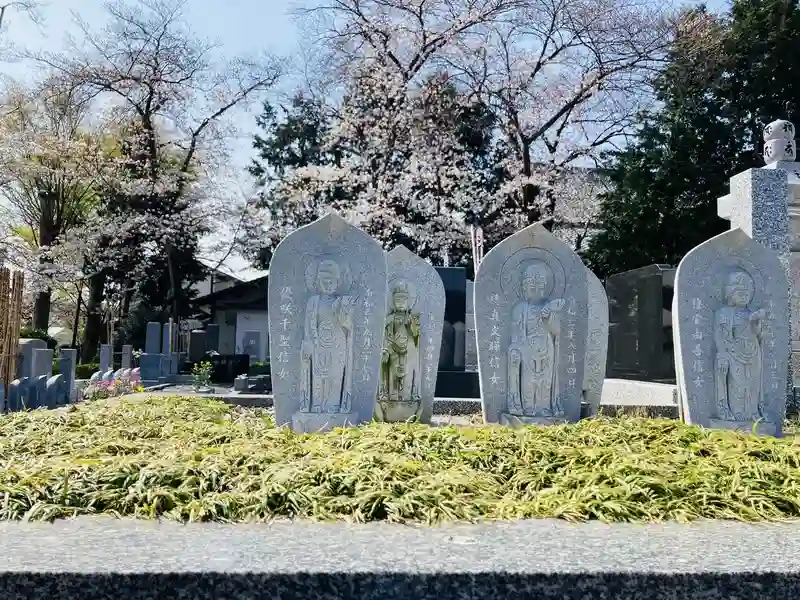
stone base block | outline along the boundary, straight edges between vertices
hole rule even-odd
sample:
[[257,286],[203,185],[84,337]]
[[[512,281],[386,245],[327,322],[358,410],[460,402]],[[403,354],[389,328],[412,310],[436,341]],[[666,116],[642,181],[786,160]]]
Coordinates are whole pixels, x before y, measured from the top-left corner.
[[605,379],[603,384],[601,400],[601,405],[614,406],[655,406],[678,407],[678,394],[676,385],[660,383],[620,379]]
[[437,374],[435,393],[435,397],[464,398],[480,398],[480,393],[479,376],[477,372],[465,371],[444,371],[440,370]]
[[383,401],[379,401],[376,405],[375,415],[377,420],[385,422],[405,422],[418,417],[421,411],[421,401],[412,402],[390,401],[387,400]]
[[315,413],[297,412],[292,417],[292,427],[295,432],[300,433],[321,433],[339,427],[343,427],[354,426],[358,424],[358,415],[354,413]]
[[499,421],[501,425],[509,426],[517,428],[532,425],[559,425],[569,422],[564,417],[539,417],[514,415],[509,413],[501,413]]
[[778,428],[775,423],[759,422],[754,430],[754,421],[729,421],[717,419],[709,419],[709,428],[716,429],[736,430],[748,433],[753,431],[758,435],[775,436],[778,432]]

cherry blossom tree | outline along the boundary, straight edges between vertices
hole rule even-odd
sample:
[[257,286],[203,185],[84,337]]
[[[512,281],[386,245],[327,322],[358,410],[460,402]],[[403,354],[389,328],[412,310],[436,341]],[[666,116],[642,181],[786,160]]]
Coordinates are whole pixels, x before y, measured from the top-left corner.
[[[309,201],[324,197],[308,191],[316,186],[344,188],[354,204],[344,211],[390,245],[406,235],[434,254],[467,240],[466,227],[473,223],[483,226],[489,245],[524,226],[537,221],[571,230],[578,246],[591,229],[585,204],[595,197],[591,180],[580,193],[562,194],[560,188],[575,186],[574,168],[594,164],[604,152],[630,135],[636,113],[651,102],[650,79],[660,67],[677,29],[702,31],[702,25],[654,3],[634,0],[329,0],[301,12],[314,40],[317,60],[328,76],[315,79],[327,85],[326,93],[337,99],[330,108],[337,124],[330,136],[331,146],[358,148],[338,165],[298,170],[282,181],[281,214],[312,214],[324,209]],[[489,108],[493,117],[492,168],[479,171],[466,162],[453,133],[453,123],[423,115],[422,106],[441,106],[444,99],[432,100],[436,77],[446,73],[447,85],[476,105]],[[441,211],[433,195],[414,191],[429,189],[432,181],[449,200]],[[422,209],[419,223],[399,209]],[[330,94],[337,81],[346,88]],[[283,235],[279,222],[273,231],[276,237]],[[561,206],[571,200],[577,206]]]
[[52,286],[63,283],[59,268],[48,256],[50,249],[73,228],[85,221],[97,200],[96,194],[102,151],[101,139],[86,124],[88,104],[73,90],[60,87],[50,79],[29,88],[12,88],[5,99],[3,113],[0,117],[0,191],[6,202],[3,216],[8,234],[5,241],[6,258],[28,271],[27,281],[34,289],[33,327],[48,330]]
[[[211,216],[227,215],[231,212],[206,194],[229,153],[228,142],[235,133],[229,116],[275,84],[280,71],[274,59],[240,57],[227,60],[215,54],[215,47],[194,37],[184,21],[185,0],[122,0],[105,3],[110,22],[98,32],[76,16],[80,34],[63,53],[39,53],[35,59],[60,74],[64,81],[88,94],[117,121],[123,134],[116,176],[106,181],[106,204],[99,213],[103,224],[84,246],[92,272],[84,350],[86,355],[92,352],[100,335],[100,308],[112,272],[129,274],[115,284],[119,294],[129,299],[141,280],[130,268],[133,263],[142,261],[151,281],[162,268],[168,282],[167,305],[169,314],[176,318],[185,307],[190,283],[186,278],[201,235],[214,225]],[[75,253],[72,245],[64,253]]]

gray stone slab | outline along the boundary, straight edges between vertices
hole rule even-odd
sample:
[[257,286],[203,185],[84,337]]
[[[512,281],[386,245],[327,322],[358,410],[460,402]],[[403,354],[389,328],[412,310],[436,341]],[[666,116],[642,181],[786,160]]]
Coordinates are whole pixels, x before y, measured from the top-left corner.
[[680,263],[676,274],[673,318],[679,394],[685,421],[707,427],[732,428],[750,431],[758,420],[757,432],[780,436],[786,408],[785,382],[789,358],[789,288],[784,267],[774,251],[756,242],[739,228],[716,236],[691,250]]
[[33,350],[32,359],[32,376],[36,377],[44,375],[48,376],[52,375],[53,359],[54,351],[50,349],[44,349],[38,348]]
[[128,369],[132,368],[133,346],[131,345],[123,345],[121,349],[121,369]]
[[47,345],[45,341],[40,339],[21,338],[19,342],[17,354],[17,367],[16,369],[18,378],[33,377],[33,361],[34,351],[38,349],[46,349]]
[[150,354],[159,354],[161,349],[161,341],[162,343],[161,335],[162,327],[160,322],[148,322],[146,328],[146,335],[145,348],[144,352]]
[[609,306],[607,294],[602,283],[591,270],[587,268],[588,298],[588,335],[586,345],[584,381],[583,387],[584,393],[584,401],[589,405],[591,414],[595,414],[600,405],[606,371],[606,366],[608,351],[609,325]]
[[386,254],[387,266],[387,313],[384,336],[384,344],[378,401],[376,405],[376,418],[390,422],[405,421],[416,416],[423,422],[430,421],[435,390],[445,311],[445,290],[441,278],[433,266],[403,246],[399,246]]
[[325,599],[377,598],[434,600],[471,598],[477,600],[505,598],[649,600],[655,598],[718,600],[746,599],[794,600],[800,581],[800,526],[705,522],[688,525],[573,524],[549,520],[416,527],[381,523],[361,524],[290,522],[245,525],[195,524],[91,518],[80,518],[52,523],[0,523],[0,552],[5,558],[0,569],[0,590],[5,598],[45,599],[54,598],[255,598],[268,597]]
[[113,368],[113,346],[109,344],[103,344],[100,346],[99,357],[100,362],[99,371],[104,374]]
[[219,352],[220,325],[212,323],[206,326],[206,335],[207,333],[206,345],[208,350]]
[[678,394],[676,385],[651,382],[616,379],[605,379],[602,391],[601,405],[609,406],[654,407],[678,407]]
[[77,349],[63,348],[60,351],[60,373],[64,376],[68,402],[72,400],[75,392],[76,370],[77,361],[78,357],[77,353]]
[[151,381],[156,380],[161,376],[162,370],[162,362],[164,358],[162,354],[155,354],[141,353],[139,360],[139,364],[140,376],[142,381]]
[[335,214],[330,214],[290,234],[278,245],[271,260],[268,289],[271,371],[278,424],[291,424],[296,431],[315,431],[335,426],[361,423],[372,419],[378,390],[386,302],[387,272],[385,253],[379,244],[363,231],[351,225]]
[[481,394],[484,404],[484,417],[489,423],[524,424],[549,424],[579,420],[584,379],[586,343],[588,331],[588,292],[587,269],[574,251],[539,224],[534,224],[509,237],[494,247],[481,262],[476,276],[474,301]]

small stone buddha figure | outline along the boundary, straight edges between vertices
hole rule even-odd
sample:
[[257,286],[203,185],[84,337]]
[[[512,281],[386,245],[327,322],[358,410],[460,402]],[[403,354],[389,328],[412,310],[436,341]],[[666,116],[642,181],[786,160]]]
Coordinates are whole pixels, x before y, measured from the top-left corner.
[[755,285],[751,276],[743,270],[735,269],[729,274],[724,290],[724,305],[715,312],[714,323],[714,339],[716,352],[715,365],[715,394],[717,407],[717,418],[728,421],[755,421],[763,417],[763,403],[762,376],[763,362],[762,325],[766,315],[763,309],[754,311],[748,308],[754,297]]
[[421,381],[420,345],[421,324],[419,313],[412,312],[412,308],[415,303],[415,294],[412,286],[406,281],[401,280],[395,283],[390,292],[390,309],[386,319],[384,348],[382,352],[382,362],[379,401],[402,402],[419,402],[421,395],[420,391]]
[[353,313],[355,297],[338,294],[342,279],[342,270],[334,260],[321,260],[318,266],[316,276],[317,293],[308,300],[305,318],[301,357],[301,391],[302,397],[301,412],[326,413],[349,413],[352,401],[353,355]]
[[511,340],[508,351],[508,413],[517,416],[540,417],[559,417],[563,412],[557,401],[558,388],[557,383],[559,352],[560,316],[565,303],[563,299],[548,300],[548,295],[553,288],[554,276],[550,267],[543,262],[537,260],[525,269],[521,284],[522,300],[515,305],[512,311],[511,328]]

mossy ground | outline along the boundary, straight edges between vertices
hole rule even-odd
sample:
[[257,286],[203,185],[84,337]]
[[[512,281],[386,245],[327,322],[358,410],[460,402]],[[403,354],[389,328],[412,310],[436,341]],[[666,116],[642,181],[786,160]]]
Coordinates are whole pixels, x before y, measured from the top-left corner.
[[709,518],[754,521],[787,519],[800,517],[800,442],[791,435],[781,439],[758,438],[742,433],[709,431],[670,420],[627,417],[589,419],[573,425],[516,431],[495,426],[433,427],[411,424],[375,424],[318,435],[298,435],[277,427],[265,410],[235,408],[211,399],[169,397],[99,401],[61,410],[11,414],[0,417],[0,519],[46,519],[87,514],[236,522],[286,517],[435,523],[440,521],[553,517],[571,520],[635,521],[644,522]]

